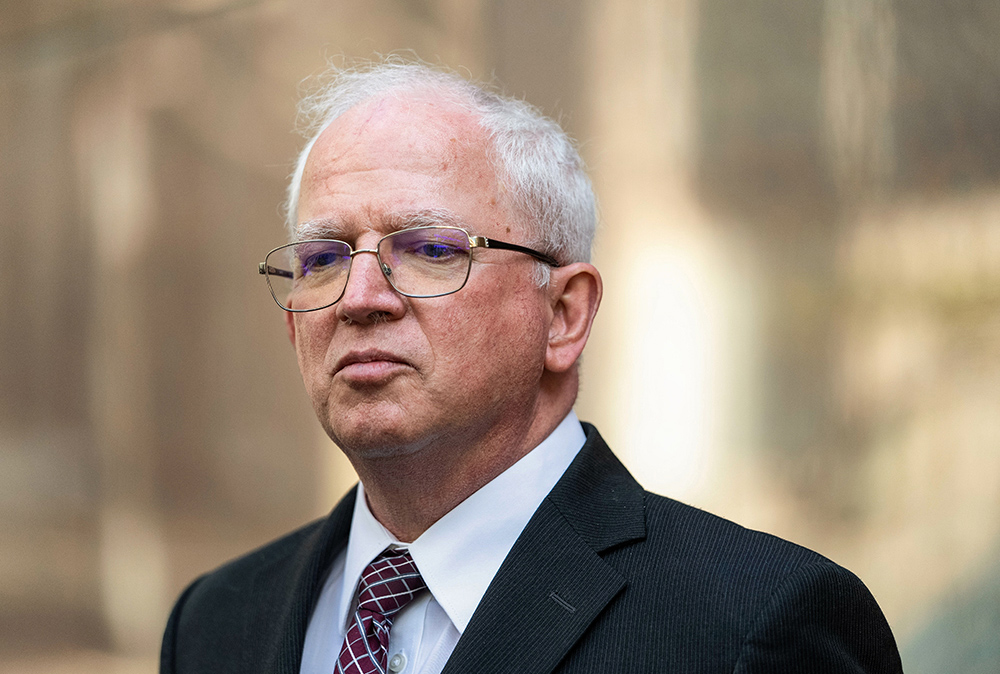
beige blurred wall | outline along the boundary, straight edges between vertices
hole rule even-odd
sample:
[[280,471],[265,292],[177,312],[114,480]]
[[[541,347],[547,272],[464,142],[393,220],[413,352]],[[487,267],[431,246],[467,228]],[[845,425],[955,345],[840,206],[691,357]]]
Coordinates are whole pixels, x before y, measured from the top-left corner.
[[196,575],[330,509],[354,476],[314,421],[277,310],[254,270],[260,255],[284,239],[278,206],[299,140],[292,130],[301,80],[320,71],[326,58],[405,50],[501,83],[558,118],[580,140],[601,200],[602,220],[595,260],[605,276],[606,296],[585,360],[579,415],[594,422],[647,487],[811,546],[858,572],[881,602],[903,648],[907,672],[995,672],[1000,665],[1000,387],[1000,42],[1000,5],[984,1],[746,0],[295,0],[6,0],[0,8],[0,388],[0,672],[153,672],[160,631],[173,598]]

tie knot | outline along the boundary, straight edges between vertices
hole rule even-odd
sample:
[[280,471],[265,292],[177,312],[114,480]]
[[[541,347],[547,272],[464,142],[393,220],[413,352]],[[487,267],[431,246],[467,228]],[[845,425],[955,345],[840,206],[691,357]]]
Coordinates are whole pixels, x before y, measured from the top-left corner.
[[417,593],[427,587],[407,550],[387,550],[364,569],[359,586],[359,609],[364,609],[390,618],[412,600]]

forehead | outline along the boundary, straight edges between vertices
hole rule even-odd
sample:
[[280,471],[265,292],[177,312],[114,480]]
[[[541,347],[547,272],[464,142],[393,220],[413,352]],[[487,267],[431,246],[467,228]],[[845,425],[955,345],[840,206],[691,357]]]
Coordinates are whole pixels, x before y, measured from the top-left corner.
[[445,208],[454,212],[457,217],[475,222],[490,211],[499,211],[497,178],[488,158],[489,142],[475,115],[458,104],[425,94],[396,94],[362,103],[335,120],[318,138],[311,151],[303,173],[298,221],[361,219],[390,219],[394,210],[409,212]]

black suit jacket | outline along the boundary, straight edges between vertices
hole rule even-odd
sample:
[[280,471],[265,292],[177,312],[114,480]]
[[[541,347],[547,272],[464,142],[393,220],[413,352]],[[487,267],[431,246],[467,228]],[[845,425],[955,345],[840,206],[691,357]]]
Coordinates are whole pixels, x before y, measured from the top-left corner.
[[[892,633],[870,592],[856,576],[816,553],[764,533],[755,532],[686,505],[645,492],[618,461],[593,427],[585,424],[588,439],[583,449],[533,516],[494,578],[444,670],[444,674],[670,672],[695,673],[750,672],[794,673],[902,672]],[[353,491],[339,503],[331,515],[196,580],[178,600],[166,628],[161,656],[162,674],[298,673],[307,625],[332,559],[346,546],[354,502]]]

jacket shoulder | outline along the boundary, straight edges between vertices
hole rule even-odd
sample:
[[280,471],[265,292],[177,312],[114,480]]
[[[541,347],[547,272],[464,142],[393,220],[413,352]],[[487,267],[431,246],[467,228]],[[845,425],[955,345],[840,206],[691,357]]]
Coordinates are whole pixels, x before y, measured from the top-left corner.
[[768,533],[747,528],[730,520],[675,500],[644,491],[644,502],[648,543],[653,546],[668,545],[679,553],[711,563],[711,569],[717,566],[728,570],[743,569],[748,573],[759,573],[762,566],[782,569],[810,563],[834,563],[825,557],[805,547]]
[[659,656],[687,671],[798,671],[804,662],[813,663],[813,672],[861,671],[866,672],[900,672],[899,656],[891,631],[872,594],[853,573],[818,553],[773,535],[752,529],[672,499],[644,492],[646,537],[607,552],[603,558],[627,579],[627,588],[603,620],[613,633],[617,622],[642,613],[650,618],[640,629],[648,644],[658,644]]
[[322,520],[311,523],[224,564],[194,580],[183,592],[175,603],[165,629],[161,650],[160,673],[181,672],[238,671],[241,665],[238,653],[228,652],[222,645],[234,645],[242,643],[246,637],[247,625],[245,617],[254,613],[255,582],[263,571],[285,564],[292,564],[294,559],[322,527]]
[[234,560],[196,579],[184,592],[176,603],[167,624],[161,650],[161,672],[209,672],[217,674],[255,670],[274,671],[277,666],[296,669],[307,621],[330,563],[346,543],[352,517],[356,493],[351,490],[327,518],[315,521]]

